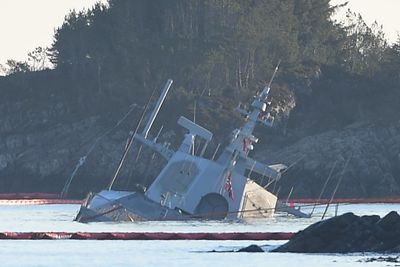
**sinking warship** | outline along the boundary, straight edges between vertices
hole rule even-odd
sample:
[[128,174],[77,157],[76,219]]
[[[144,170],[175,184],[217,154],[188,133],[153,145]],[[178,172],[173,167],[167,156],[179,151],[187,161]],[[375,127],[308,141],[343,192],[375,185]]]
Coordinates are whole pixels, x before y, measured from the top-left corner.
[[[89,194],[79,210],[75,220],[81,222],[116,221],[171,220],[182,220],[205,219],[219,220],[269,216],[274,213],[278,198],[249,178],[249,173],[257,173],[268,178],[270,183],[279,180],[286,166],[282,164],[266,165],[249,157],[249,153],[254,147],[258,140],[252,133],[258,124],[270,127],[273,123],[273,117],[266,111],[269,105],[268,98],[271,82],[257,94],[248,109],[240,104],[236,109],[245,119],[244,125],[239,129],[234,129],[229,143],[222,151],[219,157],[206,158],[204,154],[213,135],[210,131],[182,116],[178,119],[178,124],[187,130],[182,142],[176,152],[167,145],[159,143],[153,138],[149,138],[149,132],[171,86],[173,80],[168,80],[143,131],[132,135],[131,141],[136,141],[158,153],[167,160],[166,164],[147,190],[127,191],[120,191],[112,190],[112,184],[106,189],[94,194]],[[197,138],[201,140],[201,145],[197,156],[194,152],[194,143]]]

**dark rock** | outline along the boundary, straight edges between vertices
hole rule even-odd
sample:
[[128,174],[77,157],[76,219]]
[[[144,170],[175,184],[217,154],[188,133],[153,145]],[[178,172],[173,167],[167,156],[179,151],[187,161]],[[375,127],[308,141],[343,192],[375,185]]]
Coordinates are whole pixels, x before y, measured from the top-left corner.
[[324,221],[318,222],[308,227],[304,230],[299,232],[288,242],[274,250],[276,252],[291,252],[314,253],[339,253],[362,252],[396,252],[400,251],[400,215],[393,211],[381,219],[378,215],[366,216],[357,216],[352,213],[347,213]]
[[238,252],[264,252],[262,248],[260,246],[253,244],[249,246],[244,248],[239,249]]
[[[214,249],[210,251],[207,252],[212,253],[227,253],[236,252],[233,250],[228,250],[218,251]],[[1,236],[0,238],[1,240]]]
[[397,212],[393,211],[392,211],[389,213],[377,222],[377,225],[383,229],[386,230],[395,229],[399,229],[400,231],[400,216]]
[[381,219],[380,216],[376,215],[365,215],[361,217],[364,222],[370,224],[374,224],[376,223]]
[[[296,185],[293,191],[292,198],[317,198],[325,181],[333,167],[334,163],[337,162],[334,174],[339,175],[347,159],[352,155],[344,174],[343,180],[337,192],[336,197],[384,197],[400,195],[400,162],[399,158],[400,144],[400,122],[396,122],[389,125],[382,125],[357,123],[344,128],[321,132],[308,136],[290,139],[279,136],[269,136],[265,147],[260,146],[255,152],[255,157],[262,162],[283,162],[289,165],[296,163],[276,185],[282,187],[281,194],[286,197],[294,184]],[[328,183],[326,192],[332,192],[336,183]]]
[[387,256],[389,257],[376,257],[368,258],[365,260],[361,260],[358,262],[386,262],[395,263],[399,263],[400,261],[399,257],[393,257]]

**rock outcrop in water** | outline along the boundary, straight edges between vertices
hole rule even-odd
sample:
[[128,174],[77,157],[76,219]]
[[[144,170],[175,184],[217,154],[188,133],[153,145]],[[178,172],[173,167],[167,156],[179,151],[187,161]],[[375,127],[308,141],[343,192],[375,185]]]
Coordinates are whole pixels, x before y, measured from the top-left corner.
[[397,212],[393,211],[382,218],[376,215],[368,216],[357,216],[352,213],[348,213],[316,223],[299,232],[288,242],[274,250],[274,252],[322,253],[340,253],[363,252],[396,253],[400,252],[400,216]]
[[251,245],[250,245],[246,247],[240,249],[236,252],[264,252],[264,251],[260,246],[253,244]]

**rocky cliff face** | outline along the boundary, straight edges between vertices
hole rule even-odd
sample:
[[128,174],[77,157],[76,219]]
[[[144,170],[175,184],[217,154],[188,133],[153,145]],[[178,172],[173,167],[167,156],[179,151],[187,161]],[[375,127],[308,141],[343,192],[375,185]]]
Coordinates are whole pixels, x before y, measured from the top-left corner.
[[[378,197],[399,195],[400,191],[400,121],[392,123],[356,123],[339,130],[332,130],[301,138],[293,143],[284,139],[279,147],[270,148],[266,147],[257,151],[256,157],[265,162],[284,162],[288,165],[294,164],[285,174],[278,185],[282,187],[280,196],[285,198],[293,185],[293,197],[318,197],[324,184],[333,168],[333,174],[328,184],[324,197],[330,197],[341,175],[344,175],[336,196],[349,197]],[[345,162],[350,161],[345,169]],[[284,144],[285,140],[289,143]]]
[[[142,108],[133,109],[122,123],[115,127],[116,123],[131,107],[105,106],[90,96],[76,100],[66,99],[62,93],[52,93],[40,88],[32,89],[29,81],[22,84],[14,92],[15,83],[0,82],[0,90],[7,93],[0,101],[0,192],[21,192],[26,191],[59,193],[82,157],[87,156],[84,164],[78,170],[71,186],[71,195],[80,197],[91,191],[99,190],[107,186],[116,169],[128,136],[141,114]],[[330,98],[319,97],[306,103],[303,98],[311,99],[315,93],[310,81],[303,86],[306,93],[288,89],[284,86],[272,90],[272,113],[277,117],[275,132],[262,130],[255,135],[262,141],[256,147],[254,157],[263,162],[294,164],[275,187],[281,197],[285,197],[293,186],[293,197],[317,197],[333,166],[336,165],[324,197],[329,197],[339,178],[343,174],[343,179],[336,196],[349,197],[365,197],[392,196],[400,193],[400,120],[392,118],[383,122],[379,120],[352,119],[349,123],[336,124],[332,127],[318,126],[326,118],[335,119],[331,109],[317,109],[329,105]],[[136,160],[137,150],[131,153],[117,183],[116,188],[133,188],[137,182],[148,186],[165,162],[150,151],[142,149],[140,160]],[[197,121],[203,126],[213,131],[219,141],[211,145],[210,149],[228,135],[237,125],[233,125],[231,118],[235,104],[212,100],[199,101]],[[164,108],[162,121],[167,124],[162,140],[174,142],[181,139],[181,132],[176,125],[177,113],[188,116],[191,112],[181,113],[170,99]],[[318,95],[330,94],[322,90],[326,84],[320,83]],[[88,112],[89,108],[81,107],[97,105],[96,112]],[[343,170],[345,163],[350,157],[349,165]],[[304,110],[305,102],[309,108]]]
[[[81,196],[92,190],[98,190],[108,185],[116,169],[129,133],[128,125],[132,124],[132,120],[136,120],[137,112],[129,115],[122,125],[114,128],[115,124],[108,122],[107,117],[103,115],[83,117],[76,121],[61,120],[68,111],[63,108],[63,104],[59,103],[51,106],[31,110],[24,112],[23,105],[13,104],[8,112],[2,114],[0,121],[1,128],[0,135],[0,187],[2,192],[49,192],[60,193],[66,181],[72,174],[80,159],[86,156],[85,162],[78,170],[71,186],[71,195],[76,196]],[[121,180],[125,179],[134,172],[133,167],[128,165],[121,173]],[[136,171],[145,172],[145,165],[135,164]],[[144,158],[148,157],[149,151],[143,150],[141,157]],[[127,161],[136,162],[132,155]]]
[[[60,193],[65,183],[72,173],[81,158],[87,156],[85,164],[80,167],[71,186],[71,196],[84,196],[88,191],[101,189],[108,185],[116,168],[130,130],[142,111],[141,107],[133,108],[124,121],[115,128],[117,121],[132,107],[112,107],[112,111],[108,108],[97,114],[93,112],[88,112],[89,108],[78,110],[76,102],[65,98],[58,91],[36,86],[34,82],[22,83],[22,88],[18,88],[15,82],[10,82],[11,78],[20,81],[19,77],[1,79],[0,89],[4,96],[0,101],[0,192],[47,192]],[[132,174],[133,168],[125,168],[121,174],[123,179]],[[87,98],[87,102],[90,106],[91,100]],[[135,166],[139,169],[145,167]]]
[[[73,169],[80,156],[84,155],[88,149],[89,144],[96,136],[95,132],[100,130],[98,117],[90,117],[76,122],[68,122],[60,120],[67,111],[62,103],[49,106],[26,109],[23,103],[18,102],[11,104],[4,104],[0,106],[3,111],[0,120],[0,178],[1,190],[10,192],[17,191],[54,191],[61,190],[63,181]],[[97,172],[97,168],[92,171]]]

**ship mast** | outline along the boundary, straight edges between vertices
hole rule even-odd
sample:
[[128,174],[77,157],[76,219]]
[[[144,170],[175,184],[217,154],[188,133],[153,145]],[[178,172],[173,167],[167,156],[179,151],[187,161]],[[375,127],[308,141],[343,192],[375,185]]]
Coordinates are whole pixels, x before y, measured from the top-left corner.
[[267,86],[265,86],[261,92],[256,95],[254,100],[251,105],[251,110],[247,111],[239,105],[236,110],[243,115],[246,119],[245,125],[240,129],[236,129],[233,134],[233,138],[230,144],[227,148],[231,152],[235,151],[239,151],[246,156],[248,155],[249,151],[253,149],[253,144],[257,143],[258,139],[252,135],[257,123],[260,123],[266,126],[271,127],[273,123],[273,118],[270,114],[266,112],[268,106],[271,102],[267,102],[271,84],[279,68],[280,61],[275,69],[273,74]]
[[235,129],[230,143],[216,161],[224,167],[224,171],[220,177],[219,189],[222,194],[225,190],[231,191],[232,189],[226,185],[231,183],[234,172],[238,175],[245,175],[246,169],[256,173],[264,175],[271,178],[273,180],[279,180],[282,171],[287,167],[281,164],[272,165],[268,166],[253,159],[248,156],[249,152],[254,149],[253,144],[258,143],[258,139],[252,134],[257,124],[258,123],[270,127],[272,126],[274,118],[267,112],[267,108],[270,102],[267,102],[271,84],[279,68],[279,62],[275,69],[271,79],[261,92],[256,95],[248,110],[239,105],[236,110],[246,118],[246,123],[239,129]]

